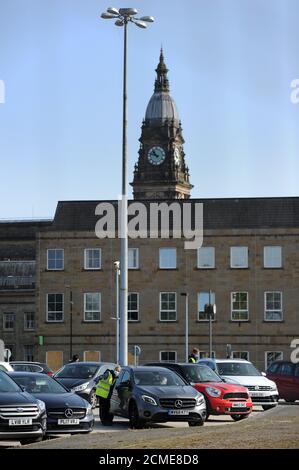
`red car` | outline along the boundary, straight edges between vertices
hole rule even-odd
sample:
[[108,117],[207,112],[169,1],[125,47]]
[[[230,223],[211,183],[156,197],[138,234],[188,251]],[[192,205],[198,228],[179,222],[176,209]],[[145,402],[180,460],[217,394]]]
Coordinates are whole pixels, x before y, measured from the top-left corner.
[[252,401],[249,395],[247,388],[241,385],[224,382],[212,369],[205,365],[180,363],[182,364],[168,363],[148,363],[147,366],[153,366],[165,367],[172,370],[181,376],[191,385],[204,395],[206,401],[207,411],[207,420],[210,415],[230,415],[236,421],[247,418],[252,410]]
[[280,398],[282,398],[287,402],[294,402],[299,399],[299,363],[296,364],[289,361],[274,361],[267,370],[266,373],[267,378],[274,381],[277,386]]

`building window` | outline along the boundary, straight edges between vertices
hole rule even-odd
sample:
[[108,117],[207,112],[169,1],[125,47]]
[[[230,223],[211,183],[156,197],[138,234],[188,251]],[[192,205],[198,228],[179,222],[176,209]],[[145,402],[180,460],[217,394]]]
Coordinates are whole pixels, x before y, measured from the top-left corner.
[[176,248],[160,248],[159,251],[159,265],[160,269],[176,269],[177,265],[177,257]]
[[264,314],[265,321],[282,321],[283,319],[282,302],[282,292],[265,292],[265,316]]
[[247,351],[232,351],[232,358],[235,359],[243,359],[249,361],[249,352]]
[[175,351],[160,351],[159,356],[160,363],[161,362],[177,362],[177,352]]
[[197,254],[197,267],[199,268],[206,269],[210,269],[215,268],[215,248],[213,247],[202,247],[198,249]]
[[266,351],[265,354],[265,369],[267,370],[270,365],[274,362],[279,360],[283,360],[283,352],[279,351]]
[[27,311],[24,315],[24,330],[34,330],[35,328],[35,314],[33,313],[27,313]]
[[24,361],[28,361],[30,362],[34,361],[34,346],[30,345],[25,345],[24,348]]
[[282,266],[282,247],[280,246],[265,246],[264,249],[264,268],[281,268]]
[[85,293],[84,296],[84,321],[89,322],[87,321],[95,322],[100,321],[101,311],[101,294],[99,293]]
[[62,249],[48,249],[47,252],[47,269],[50,270],[63,270],[64,268],[64,250]]
[[50,322],[62,322],[64,318],[63,303],[64,305],[64,294],[47,294],[47,321]]
[[248,247],[231,247],[230,250],[230,267],[233,268],[248,268]]
[[176,312],[176,293],[174,292],[161,292],[160,295],[160,321],[176,321],[177,317]]
[[245,321],[249,320],[248,301],[248,293],[246,292],[232,292],[231,295],[231,319],[234,321]]
[[138,321],[139,319],[139,294],[137,293],[129,293],[128,296],[128,321]]
[[85,249],[84,252],[84,266],[85,270],[92,270],[101,269],[101,249]]
[[3,330],[8,331],[13,331],[15,326],[15,314],[13,313],[4,313],[3,316]]
[[131,269],[138,269],[139,267],[139,249],[137,248],[129,248],[128,251],[128,268]]
[[[210,355],[208,351],[199,351],[199,358],[201,359],[210,358]],[[216,356],[215,351],[212,351],[212,358],[216,358]]]
[[205,305],[210,303],[208,302],[211,301],[211,304],[215,304],[215,294],[213,291],[209,296],[209,292],[200,292],[198,295],[198,321],[208,321],[209,319],[209,314],[204,312],[205,308]]

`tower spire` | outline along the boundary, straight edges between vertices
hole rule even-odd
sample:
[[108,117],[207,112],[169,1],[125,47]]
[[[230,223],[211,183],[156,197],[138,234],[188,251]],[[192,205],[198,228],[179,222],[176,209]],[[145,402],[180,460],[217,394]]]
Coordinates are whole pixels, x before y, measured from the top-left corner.
[[164,58],[162,46],[161,47],[160,54],[159,63],[156,69],[157,77],[155,81],[155,87],[154,91],[157,92],[169,92],[169,83],[167,75],[168,71],[168,70],[164,61]]

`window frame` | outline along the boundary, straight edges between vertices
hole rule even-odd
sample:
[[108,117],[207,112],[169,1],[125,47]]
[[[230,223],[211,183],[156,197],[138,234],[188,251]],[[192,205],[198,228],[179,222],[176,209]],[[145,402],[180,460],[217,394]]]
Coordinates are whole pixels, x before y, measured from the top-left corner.
[[[101,316],[102,310],[101,306],[102,300],[101,292],[85,292],[84,295],[84,322],[89,323],[97,323],[101,322]],[[93,310],[86,310],[86,303],[87,295],[91,295],[97,294],[99,297],[99,311]],[[99,319],[95,319],[93,318],[90,320],[86,318],[86,313],[93,313],[91,314],[98,313],[99,315]]]
[[[3,315],[3,331],[13,331],[15,330],[16,322],[16,314],[13,312],[4,312]],[[13,318],[12,322],[11,321],[10,319],[9,323],[14,323],[12,324],[14,325],[10,328],[5,328],[6,318],[8,315],[12,317]]]
[[[47,251],[47,271],[62,271],[64,270],[65,260],[64,248],[48,248]],[[62,251],[63,255],[62,260],[62,266],[61,268],[53,267],[55,268],[50,268],[49,265],[49,251],[53,251],[57,252],[58,251]],[[55,264],[57,261],[55,256],[55,258]]]
[[[209,295],[209,292],[206,292],[202,291],[197,293],[197,321],[200,322],[209,322],[209,318],[199,318],[200,313],[205,313],[203,312],[200,309],[200,294],[205,294]],[[211,292],[211,302],[212,304],[216,303],[216,296],[215,292]],[[216,321],[215,320],[215,316],[213,319],[212,317],[212,322]]]
[[[282,322],[284,318],[283,317],[283,298],[282,291],[265,291],[264,294],[264,321],[267,322]],[[278,309],[267,309],[267,294],[280,294],[280,310]],[[281,314],[281,318],[276,320],[272,318],[270,319],[267,318],[267,313],[272,312],[278,312],[279,310]]]
[[[283,260],[282,245],[265,245],[263,248],[263,268],[266,269],[279,269],[283,268]],[[267,248],[279,248],[280,250],[280,265],[278,266],[268,266],[266,265],[270,263],[266,263],[266,252]]]
[[[135,247],[129,247],[128,250],[128,269],[133,270],[138,270],[139,268],[139,248]],[[131,249],[131,252],[133,249],[136,254],[136,266],[130,266],[129,262],[130,254],[129,255]]]
[[[160,247],[159,250],[159,269],[164,270],[173,270],[177,269],[177,248],[175,247]],[[174,251],[175,253],[175,266],[162,266],[161,261],[161,252],[166,250],[170,251]]]
[[[36,316],[34,312],[24,312],[24,331],[35,331],[36,327]],[[28,320],[26,318],[27,315],[31,315],[33,316],[33,320],[29,320],[33,322],[33,327],[27,327],[27,324]]]
[[[232,292],[231,293],[231,321],[234,322],[248,322],[250,317],[249,314],[249,295],[248,291],[234,291]],[[235,294],[246,294],[247,296],[247,308],[246,310],[242,309],[234,310],[233,307],[233,301],[234,303],[233,296]],[[237,319],[233,318],[233,312],[237,312],[241,313],[242,311],[245,312],[247,312],[247,318],[245,319]]]
[[[64,293],[59,293],[61,292],[55,293],[55,292],[53,293],[47,293],[46,296],[46,322],[49,323],[63,323],[64,321]],[[62,297],[62,310],[61,312],[59,311],[50,312],[51,313],[56,313],[54,314],[60,313],[62,313],[62,317],[61,320],[56,320],[58,319],[53,320],[49,320],[49,311],[48,309],[49,305],[49,295],[61,295]],[[57,303],[55,299],[55,304]]]
[[[177,320],[177,292],[171,291],[169,292],[163,291],[159,293],[159,321],[162,322],[176,322]],[[162,310],[162,295],[165,294],[174,294],[175,296],[175,310],[169,310],[171,309],[166,310]],[[175,319],[165,319],[167,320],[161,318],[162,311],[164,312],[168,312],[168,316],[170,312],[175,312]]]
[[[216,265],[215,258],[215,247],[209,246],[204,246],[206,247],[201,247],[197,249],[197,268],[200,269],[215,269]],[[212,265],[200,265],[200,250],[212,250]]]
[[[128,292],[128,322],[132,323],[137,322],[139,322],[139,292]],[[129,296],[131,295],[137,295],[137,310],[130,310],[129,307]],[[130,319],[129,316],[129,312],[137,312],[137,319]]]
[[[244,359],[248,361],[250,360],[250,353],[247,349],[247,351],[243,350],[233,350],[232,353],[232,359]],[[242,353],[246,353],[246,358],[242,357],[241,356]],[[234,356],[236,353],[239,354],[239,358],[237,355],[236,357]]]
[[[102,268],[102,249],[100,248],[85,248],[84,251],[84,270],[88,271],[101,270]],[[88,257],[87,254],[90,251],[98,251],[99,253],[99,266],[97,267],[88,267],[87,264]]]
[[[270,366],[272,362],[274,362],[278,361],[283,360],[283,351],[265,351],[264,355],[265,363],[265,370],[267,370]],[[281,355],[281,357],[280,358],[276,358],[270,363],[268,363],[268,360],[267,355],[271,353],[271,354],[276,353]]]
[[[159,362],[176,363],[177,361],[177,351],[173,350],[168,351],[162,350],[160,351],[159,352]],[[175,357],[175,359],[173,360],[168,360],[162,359],[162,354],[164,353],[168,354],[170,353],[174,353]]]
[[[34,362],[34,345],[24,345],[23,348],[23,355],[24,361],[29,362]],[[26,348],[30,348],[28,347],[32,348],[32,351],[31,360],[28,355],[26,357]]]
[[[230,249],[230,268],[233,269],[248,269],[249,267],[249,247],[247,246],[231,246]],[[234,249],[246,249],[246,265],[233,265],[233,253]]]

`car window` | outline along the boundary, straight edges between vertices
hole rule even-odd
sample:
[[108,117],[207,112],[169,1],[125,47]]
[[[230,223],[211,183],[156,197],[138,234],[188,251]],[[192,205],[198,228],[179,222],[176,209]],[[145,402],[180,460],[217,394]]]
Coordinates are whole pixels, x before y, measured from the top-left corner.
[[277,373],[280,364],[278,363],[272,363],[269,368],[268,367],[267,373]]
[[295,366],[295,372],[294,373],[295,377],[299,377],[299,364],[298,362]]
[[7,375],[3,373],[0,372],[0,393],[7,393],[20,392],[22,391],[18,385]]
[[25,364],[13,364],[13,369],[16,371],[22,371],[31,372],[31,370],[29,366]]
[[65,389],[60,384],[50,377],[46,375],[43,377],[35,376],[32,372],[32,375],[21,375],[13,378],[19,385],[23,386],[28,393],[36,394],[41,393],[57,394],[60,393],[67,393]]
[[293,364],[289,363],[283,363],[281,366],[280,370],[280,374],[283,375],[293,375]]
[[190,382],[198,383],[203,382],[221,382],[222,380],[212,369],[204,365],[201,366],[197,365],[185,365],[187,366],[182,366],[186,379]]
[[223,375],[232,376],[260,376],[261,374],[251,363],[233,362],[227,362],[219,363],[218,361],[217,365],[218,367],[218,371],[221,376]]
[[32,372],[37,372],[39,373],[43,371],[42,367],[41,367],[37,365],[30,365],[30,367]]
[[186,384],[178,375],[171,371],[165,369],[165,371],[135,371],[134,376],[134,380],[136,385],[145,386],[185,386]]
[[129,371],[125,371],[122,377],[121,378],[120,384],[121,383],[128,382],[131,378]]
[[68,364],[63,367],[60,371],[59,370],[55,376],[55,377],[60,378],[68,378],[73,379],[71,378],[82,379],[88,379],[93,377],[96,373],[99,367],[98,365],[87,365],[83,363],[81,364],[76,363],[78,364]]

